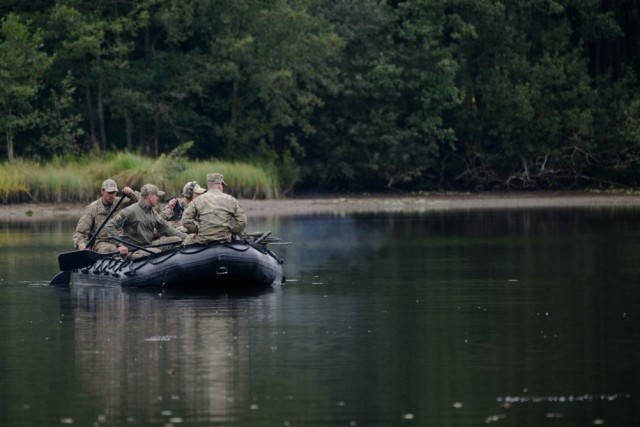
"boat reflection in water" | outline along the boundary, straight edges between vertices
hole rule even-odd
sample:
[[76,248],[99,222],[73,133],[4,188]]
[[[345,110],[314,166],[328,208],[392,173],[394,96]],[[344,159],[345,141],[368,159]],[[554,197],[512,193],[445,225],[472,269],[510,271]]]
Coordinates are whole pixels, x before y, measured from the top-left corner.
[[190,421],[224,423],[235,417],[233,411],[238,400],[250,399],[247,388],[252,337],[249,330],[255,330],[255,323],[272,316],[281,299],[279,287],[237,293],[199,294],[161,293],[100,286],[74,286],[71,291],[75,293],[75,336],[76,368],[84,388],[106,409],[105,417],[111,422],[134,422],[145,423]]

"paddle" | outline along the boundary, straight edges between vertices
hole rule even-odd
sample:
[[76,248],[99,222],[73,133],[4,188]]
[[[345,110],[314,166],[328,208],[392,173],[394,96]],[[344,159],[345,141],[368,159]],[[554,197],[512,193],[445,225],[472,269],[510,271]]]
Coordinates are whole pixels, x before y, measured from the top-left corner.
[[266,231],[264,232],[255,232],[247,233],[239,235],[239,238],[243,239],[250,243],[255,244],[260,244],[264,246],[270,245],[280,245],[289,244],[292,242],[281,242],[282,239],[277,237],[270,237],[272,231]]
[[117,209],[124,199],[125,198],[124,193],[123,195],[118,201],[114,207],[110,210],[107,216],[96,232],[90,239],[87,244],[87,248],[91,248],[95,239],[102,230],[103,228],[111,217],[112,215]]
[[[56,285],[69,284],[70,278],[70,270],[90,265],[97,260],[97,259],[87,264],[87,260],[95,255],[82,255],[85,252],[101,255],[96,252],[86,249],[60,254],[58,257],[59,266],[62,271],[51,280],[50,285]],[[124,199],[124,194],[118,201],[114,207],[110,210],[105,219],[96,232],[89,240],[87,244],[87,248],[90,248],[98,235],[106,224],[112,215],[117,209]]]
[[159,243],[154,245],[150,245],[146,247],[139,246],[131,242],[114,237],[110,238],[127,246],[133,247],[137,250],[141,250],[146,252],[150,254],[154,254],[158,253],[147,249],[148,248],[160,247],[172,245],[182,244],[182,241],[169,242],[163,243]]
[[264,231],[261,236],[257,239],[256,239],[254,243],[257,244],[264,240],[271,235],[271,231]]
[[67,252],[58,255],[58,261],[60,269],[64,271],[67,271],[85,267],[90,265],[103,258],[118,254],[120,253],[117,251],[109,253],[100,253],[87,249],[87,250]]
[[[103,258],[119,254],[119,251],[108,253],[100,253],[86,249],[88,250],[66,252],[58,255],[58,260],[60,268],[63,272],[88,266]],[[135,248],[135,250],[141,250],[153,254],[156,253],[143,247],[138,246],[130,242],[115,238],[112,237],[112,239]],[[183,243],[181,242],[170,242],[147,246],[147,248],[160,247],[174,244]]]
[[50,281],[49,285],[52,286],[64,285],[68,285],[70,281],[71,271],[61,271]]

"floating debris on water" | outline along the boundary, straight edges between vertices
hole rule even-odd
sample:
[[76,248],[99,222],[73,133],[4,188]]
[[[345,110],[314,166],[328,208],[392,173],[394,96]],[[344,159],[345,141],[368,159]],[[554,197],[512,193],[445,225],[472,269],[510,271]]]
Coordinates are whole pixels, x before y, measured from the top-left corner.
[[562,418],[563,416],[563,414],[561,413],[548,413],[544,416],[547,418]]
[[169,341],[173,339],[177,339],[179,337],[175,336],[153,336],[155,337],[150,337],[145,339],[145,341],[153,342],[158,341]]
[[501,420],[506,418],[506,415],[504,414],[496,414],[498,415],[493,415],[489,416],[485,419],[485,423],[489,424],[489,423],[493,422],[497,422]]
[[497,402],[513,404],[518,403],[540,403],[545,402],[564,403],[592,401],[612,401],[622,399],[631,399],[631,393],[620,393],[604,394],[600,394],[587,394],[563,396],[559,395],[539,396],[505,396],[497,398]]

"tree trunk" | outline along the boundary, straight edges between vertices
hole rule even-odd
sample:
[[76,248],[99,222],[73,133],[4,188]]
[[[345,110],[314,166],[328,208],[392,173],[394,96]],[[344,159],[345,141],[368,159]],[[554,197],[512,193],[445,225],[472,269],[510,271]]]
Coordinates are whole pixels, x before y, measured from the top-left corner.
[[154,128],[153,143],[152,147],[153,153],[153,157],[157,158],[159,155],[159,132],[158,134],[159,122],[160,122],[159,117],[160,116],[159,111],[156,111],[156,113],[154,119]]
[[88,73],[87,64],[85,60],[83,66],[84,64],[83,84],[85,91],[85,95],[87,107],[87,114],[89,123],[90,133],[90,138],[92,146],[91,149],[99,149],[99,142],[96,133],[95,117],[92,104],[92,99]]
[[239,87],[239,78],[235,78],[233,81],[231,99],[231,103],[230,126],[226,136],[228,141],[228,144],[226,148],[227,154],[236,152],[239,144],[238,141],[238,134],[237,123],[240,112]]
[[124,114],[125,123],[126,137],[126,142],[127,150],[131,152],[132,150],[133,152],[133,125],[130,111],[125,109]]
[[235,126],[237,118],[239,106],[239,85],[237,77],[233,82],[232,94],[231,117],[231,122],[232,126]]
[[[12,127],[10,123],[7,126],[5,133],[6,145],[7,157],[10,164],[13,164],[15,160],[14,155],[14,149],[13,140]],[[9,106],[9,110],[7,116],[11,118],[12,112],[12,108],[13,107]]]
[[105,123],[104,108],[104,95],[103,93],[104,79],[101,71],[98,80],[98,85],[97,102],[99,125],[101,141],[101,151],[106,151],[107,147],[107,143]]
[[13,164],[15,160],[14,154],[14,150],[13,137],[11,132],[11,128],[6,131],[6,139],[7,157],[10,164]]
[[138,150],[141,152],[139,153],[148,154],[148,151],[146,145],[146,126],[144,122],[145,121],[141,121],[138,126]]
[[151,50],[150,35],[149,27],[148,26],[145,28],[144,35],[144,41],[145,57],[147,60],[149,59]]

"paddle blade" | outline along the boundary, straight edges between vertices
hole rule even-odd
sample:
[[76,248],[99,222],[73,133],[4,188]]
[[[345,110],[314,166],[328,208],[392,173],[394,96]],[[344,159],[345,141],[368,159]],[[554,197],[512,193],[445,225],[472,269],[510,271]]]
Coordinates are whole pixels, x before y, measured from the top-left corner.
[[50,281],[49,285],[52,286],[68,285],[70,282],[71,271],[63,271],[59,273]]
[[80,250],[58,254],[59,269],[63,271],[67,271],[85,267],[91,265],[108,254],[102,254],[89,250]]

